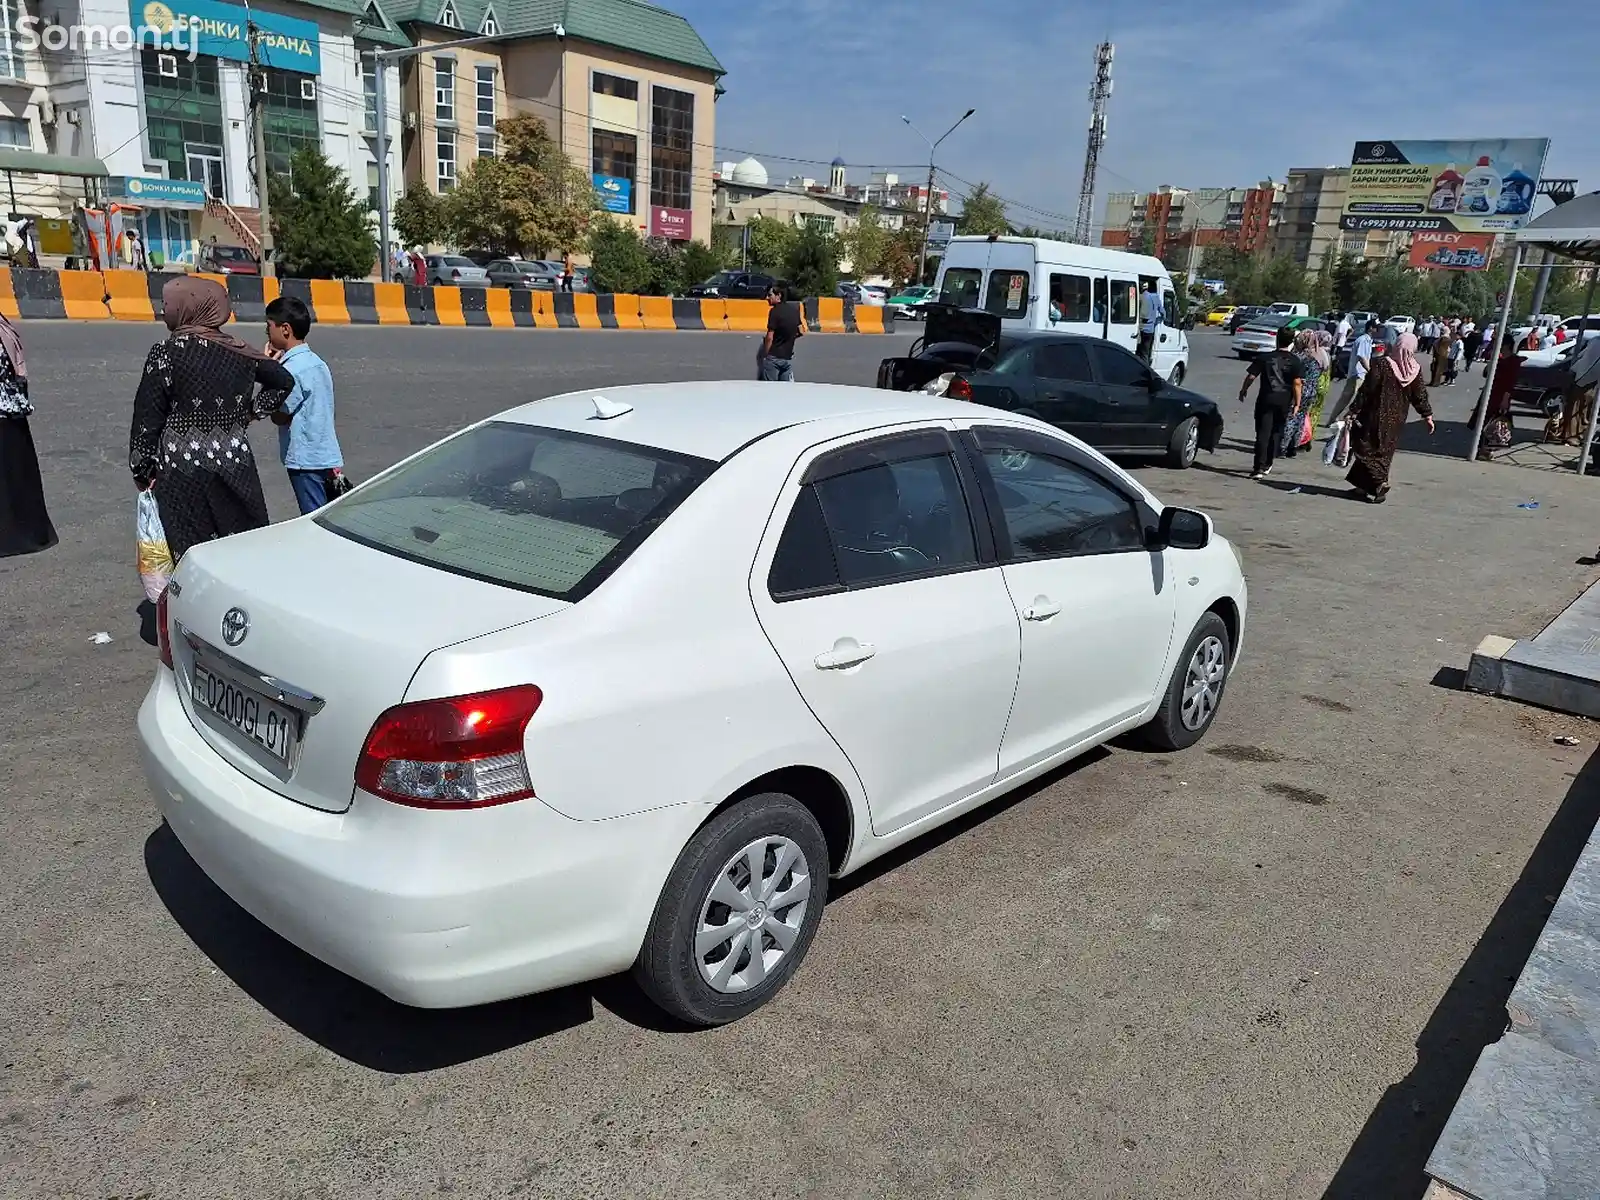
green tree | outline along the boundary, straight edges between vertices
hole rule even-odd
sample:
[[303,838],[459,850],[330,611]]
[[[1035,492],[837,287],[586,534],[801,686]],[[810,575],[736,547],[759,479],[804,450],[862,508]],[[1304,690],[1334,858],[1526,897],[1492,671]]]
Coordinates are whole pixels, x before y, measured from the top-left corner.
[[870,205],[862,208],[856,224],[840,236],[841,249],[850,263],[853,274],[859,279],[882,274],[891,241],[891,232],[883,227],[878,210]]
[[455,189],[443,198],[441,206],[444,225],[457,246],[481,248],[507,254],[547,256],[552,252],[569,253],[583,248],[597,203],[591,176],[572,163],[553,141],[541,119],[521,114],[496,123],[500,154],[495,158],[478,157],[463,171]]
[[881,272],[898,283],[925,282],[916,278],[919,264],[923,240],[923,224],[920,216],[913,217],[908,214],[904,219],[901,229],[891,232],[880,265]]
[[687,286],[700,283],[724,269],[726,260],[713,249],[698,241],[691,241],[681,251],[680,275]]
[[1336,307],[1344,311],[1355,309],[1365,293],[1366,284],[1370,271],[1370,265],[1363,256],[1341,254],[1335,262],[1332,273],[1332,286]]
[[1422,281],[1418,278],[1418,274],[1396,261],[1387,261],[1374,270],[1366,282],[1361,307],[1376,311],[1383,317],[1415,314],[1422,298]]
[[446,234],[440,198],[426,186],[414,185],[405,192],[396,203],[392,214],[394,230],[405,247],[427,246],[441,242]]
[[375,261],[376,247],[365,197],[358,198],[345,173],[331,164],[318,147],[303,147],[292,156],[290,177],[271,176],[271,216],[277,268],[282,276],[302,278],[359,278],[370,274]]
[[749,257],[751,269],[768,273],[774,273],[782,271],[799,237],[799,231],[791,222],[757,215],[748,221]]
[[801,230],[785,264],[785,275],[796,292],[803,297],[833,296],[838,286],[838,260],[837,239],[815,224],[809,224]]
[[682,253],[669,239],[653,237],[645,240],[645,247],[650,269],[649,280],[645,290],[647,294],[667,296],[681,293],[686,285]]
[[647,294],[652,276],[652,261],[642,239],[631,222],[600,218],[595,221],[589,233],[590,283],[598,293]]
[[986,182],[979,182],[963,203],[963,210],[957,221],[958,233],[976,235],[1006,235],[1009,231],[1005,202],[994,195]]
[[1334,269],[1338,253],[1331,248],[1325,253],[1311,288],[1309,305],[1314,315],[1332,310],[1334,301]]
[[1141,230],[1138,240],[1128,247],[1131,252],[1152,257],[1155,252],[1156,240],[1154,227],[1146,223]]

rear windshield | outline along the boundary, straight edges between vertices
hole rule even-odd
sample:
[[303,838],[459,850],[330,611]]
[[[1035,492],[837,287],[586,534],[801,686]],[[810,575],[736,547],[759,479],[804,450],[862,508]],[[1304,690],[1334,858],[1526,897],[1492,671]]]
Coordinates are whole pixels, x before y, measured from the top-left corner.
[[945,304],[963,308],[976,308],[979,304],[979,293],[983,273],[981,269],[973,268],[950,268],[945,273],[939,300]]
[[578,600],[610,574],[716,467],[711,461],[609,439],[506,422],[491,422],[452,438],[324,510],[316,519],[323,527],[368,546],[457,574],[565,600]]
[[454,267],[474,267],[478,264],[467,258],[459,256],[446,256],[441,259],[443,265]]
[[251,260],[252,258],[248,251],[241,247],[218,246],[213,249],[214,256],[218,259],[237,260]]

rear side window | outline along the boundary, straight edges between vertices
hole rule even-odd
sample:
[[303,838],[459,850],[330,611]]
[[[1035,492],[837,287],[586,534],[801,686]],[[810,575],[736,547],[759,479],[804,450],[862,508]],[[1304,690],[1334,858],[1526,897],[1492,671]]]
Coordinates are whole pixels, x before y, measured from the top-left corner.
[[1041,345],[1037,353],[1037,373],[1040,377],[1056,380],[1089,383],[1093,382],[1086,346],[1079,344],[1062,342]]
[[1111,324],[1135,324],[1139,321],[1138,284],[1132,281],[1112,279],[1110,283],[1111,307]]
[[981,269],[971,268],[950,268],[944,274],[939,302],[964,308],[978,308],[981,282],[983,273]]
[[978,561],[971,518],[957,472],[949,455],[941,454],[876,464],[804,486],[786,524],[769,575],[769,591],[776,600],[877,584],[973,565]]
[[1006,318],[1017,318],[1025,315],[1028,308],[1030,275],[1027,271],[1007,270],[993,270],[990,274],[985,305],[987,311]]
[[454,437],[321,512],[316,519],[324,528],[376,549],[457,574],[565,600],[579,599],[617,568],[716,467],[711,461],[609,439],[505,422],[491,422]]
[[1087,277],[1065,274],[1052,274],[1050,278],[1050,299],[1053,318],[1060,321],[1087,322],[1091,320],[1091,280]]

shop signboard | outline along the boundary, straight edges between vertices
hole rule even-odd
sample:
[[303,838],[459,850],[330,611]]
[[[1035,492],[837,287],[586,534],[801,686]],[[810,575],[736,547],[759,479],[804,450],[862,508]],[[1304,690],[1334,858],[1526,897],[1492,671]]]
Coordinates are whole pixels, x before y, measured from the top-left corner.
[[594,173],[593,182],[600,205],[603,210],[615,213],[631,213],[633,208],[631,191],[633,182],[629,179]]
[[650,212],[650,235],[675,240],[690,241],[692,210],[657,206],[652,206]]
[[955,222],[939,220],[930,222],[927,239],[929,253],[944,253],[951,239],[955,234]]
[[1489,265],[1495,240],[1494,235],[1430,231],[1419,231],[1413,235],[1409,258],[1409,266],[1420,269],[1481,270]]
[[146,207],[204,210],[207,199],[204,184],[195,181],[175,180],[158,177],[139,177],[111,176],[107,182],[108,195],[115,199],[125,199],[131,203]]
[[1483,139],[1456,141],[1362,141],[1355,145],[1341,227],[1348,230],[1440,231],[1481,234],[1515,231],[1529,220],[1549,144],[1548,139]]
[[210,0],[129,0],[130,19],[141,34],[141,45],[148,39],[159,47],[242,62],[251,62],[249,26],[253,23],[257,30],[257,59],[266,66],[313,75],[320,74],[319,28],[314,22]]

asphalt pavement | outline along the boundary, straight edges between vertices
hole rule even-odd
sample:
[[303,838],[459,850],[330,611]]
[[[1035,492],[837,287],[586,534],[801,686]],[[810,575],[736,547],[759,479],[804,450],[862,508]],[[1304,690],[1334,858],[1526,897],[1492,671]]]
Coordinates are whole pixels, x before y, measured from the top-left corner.
[[[210,886],[158,820],[135,755],[132,718],[156,664],[138,629],[132,486],[124,462],[132,393],[155,326],[63,323],[25,325],[46,491],[63,543],[45,555],[0,561],[0,829],[0,1195],[24,1197],[778,1197],[1420,1197],[1421,1165],[1482,1045],[1500,1034],[1505,997],[1598,810],[1597,726],[1459,692],[1459,669],[1482,634],[1530,635],[1593,577],[1595,482],[1446,457],[1461,441],[1467,394],[1442,397],[1440,433],[1410,428],[1387,506],[1346,500],[1338,473],[1302,456],[1266,485],[1247,481],[1248,410],[1234,401],[1242,369],[1217,333],[1196,333],[1191,385],[1220,399],[1230,427],[1222,449],[1186,473],[1140,465],[1139,474],[1167,500],[1206,508],[1244,551],[1253,604],[1243,660],[1208,739],[1177,756],[1112,746],[914,844],[839,886],[802,972],[770,1007],[728,1029],[689,1033],[667,1029],[620,980],[455,1014],[401,1009],[285,945]],[[340,437],[358,479],[478,416],[563,390],[753,374],[754,337],[720,334],[330,328],[312,335],[337,377]],[[901,337],[807,337],[796,358],[800,378],[865,384]],[[282,471],[263,471],[275,517],[295,511]],[[260,428],[261,462],[276,463],[271,427]]]

